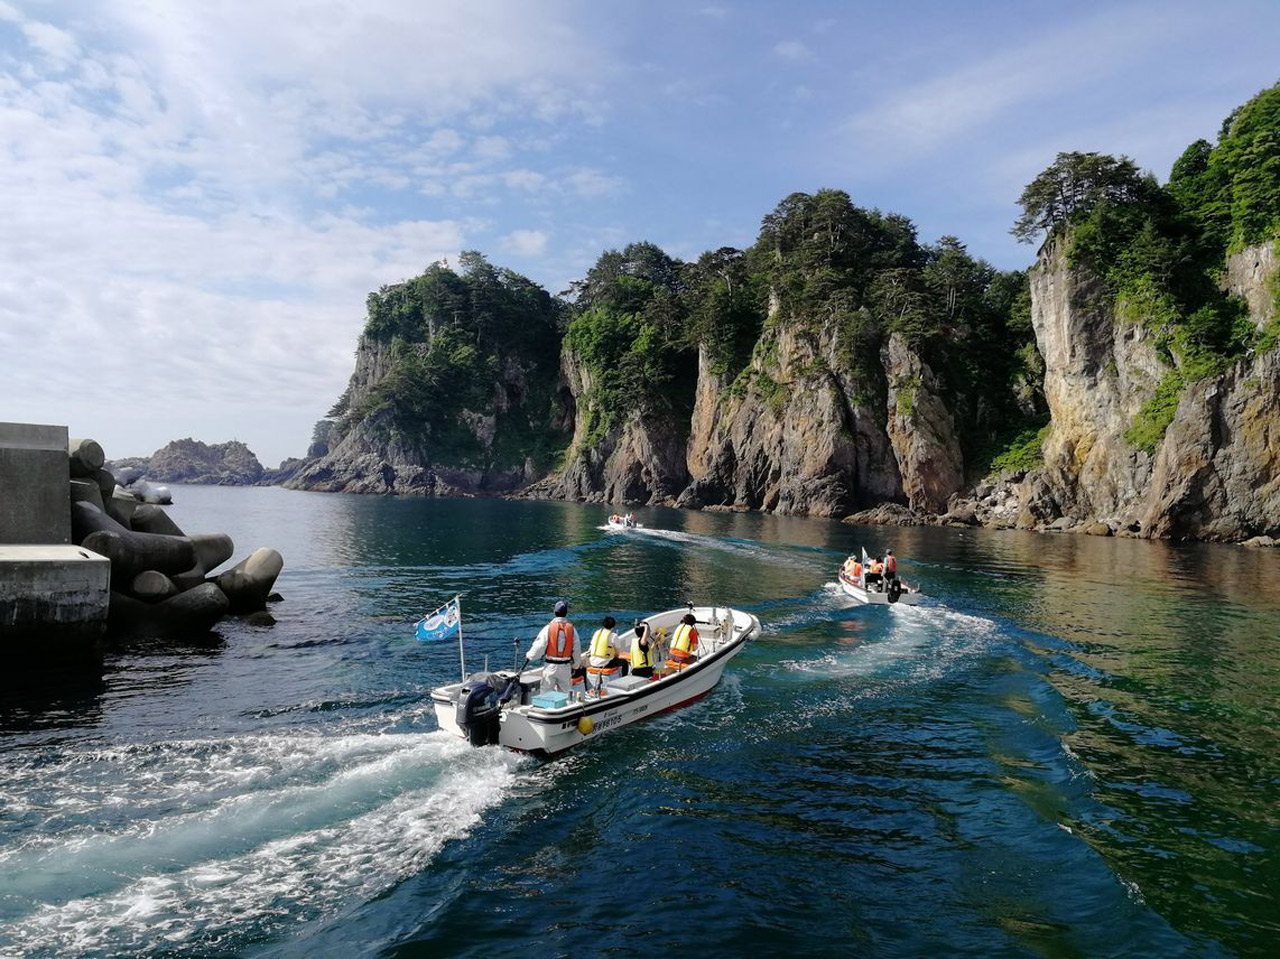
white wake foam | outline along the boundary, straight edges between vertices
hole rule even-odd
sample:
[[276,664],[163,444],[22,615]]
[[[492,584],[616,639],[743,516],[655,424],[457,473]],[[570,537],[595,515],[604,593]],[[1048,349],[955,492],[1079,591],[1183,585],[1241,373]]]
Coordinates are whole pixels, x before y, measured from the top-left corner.
[[813,658],[786,660],[779,664],[782,668],[815,678],[838,679],[849,677],[872,677],[905,681],[924,681],[944,675],[958,661],[985,649],[999,633],[997,624],[987,619],[950,610],[944,607],[902,606],[891,609],[885,637],[837,652],[828,652]]
[[[375,897],[424,867],[447,841],[466,835],[512,787],[516,766],[528,761],[499,749],[475,749],[450,734],[439,732],[321,737],[286,733],[205,743],[175,743],[72,755],[46,765],[41,775],[85,778],[84,769],[103,762],[119,763],[97,790],[79,790],[72,804],[100,803],[113,787],[129,815],[117,815],[107,831],[81,818],[49,835],[16,844],[0,853],[0,895],[8,921],[0,933],[0,952],[59,955],[92,952],[133,955],[170,949],[224,950],[297,922],[321,917]],[[174,761],[189,753],[191,762]]]

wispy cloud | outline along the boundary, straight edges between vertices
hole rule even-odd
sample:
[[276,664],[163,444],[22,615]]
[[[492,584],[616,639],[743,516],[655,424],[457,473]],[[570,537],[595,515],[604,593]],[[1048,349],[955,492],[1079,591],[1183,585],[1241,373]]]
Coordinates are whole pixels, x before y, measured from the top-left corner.
[[772,51],[775,56],[783,59],[798,62],[812,59],[814,55],[810,48],[800,41],[795,39],[778,42],[774,46]]
[[598,170],[592,169],[583,169],[572,173],[563,178],[567,188],[581,197],[588,198],[599,197],[616,193],[622,189],[624,182],[621,178],[605,174]]
[[503,237],[500,245],[503,252],[522,257],[530,257],[541,256],[546,250],[549,238],[547,233],[539,230],[517,229]]
[[[961,136],[978,133],[1024,105],[1049,97],[1060,97],[1080,88],[1096,85],[1146,53],[1160,50],[1174,35],[1196,29],[1188,20],[1154,20],[1148,8],[1121,8],[1056,32],[1035,44],[1020,43],[994,53],[988,51],[956,69],[894,91],[854,115],[845,127],[861,147],[872,149],[888,163],[900,158],[926,155]],[[1082,69],[1081,56],[1087,56],[1088,69]]]

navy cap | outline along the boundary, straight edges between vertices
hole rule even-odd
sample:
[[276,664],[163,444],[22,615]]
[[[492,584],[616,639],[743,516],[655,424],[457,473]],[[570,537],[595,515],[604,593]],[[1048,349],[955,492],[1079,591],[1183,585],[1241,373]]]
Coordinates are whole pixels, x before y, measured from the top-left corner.
[[566,616],[569,611],[569,605],[567,601],[561,600],[556,602],[553,612],[555,616],[560,617]]

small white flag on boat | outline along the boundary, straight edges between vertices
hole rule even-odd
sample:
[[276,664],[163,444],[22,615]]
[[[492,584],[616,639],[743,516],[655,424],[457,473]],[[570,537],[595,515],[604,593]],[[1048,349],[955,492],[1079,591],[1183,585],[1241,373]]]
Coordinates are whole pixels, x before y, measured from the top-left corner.
[[460,602],[459,596],[454,598],[432,613],[425,616],[415,624],[415,636],[420,641],[439,641],[449,639],[460,634],[461,623]]

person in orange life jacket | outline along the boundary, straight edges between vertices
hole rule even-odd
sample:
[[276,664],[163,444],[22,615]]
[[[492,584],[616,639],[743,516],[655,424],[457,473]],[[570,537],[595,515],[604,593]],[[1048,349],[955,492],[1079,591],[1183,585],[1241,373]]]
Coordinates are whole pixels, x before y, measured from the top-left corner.
[[897,580],[897,562],[891,549],[886,551],[883,564],[885,581]]
[[691,612],[683,616],[680,624],[674,632],[669,654],[671,659],[678,663],[692,663],[698,658],[694,653],[697,648],[699,636],[695,624],[695,618]]
[[882,583],[882,579],[883,567],[879,560],[873,558],[868,561],[866,576],[866,584],[868,588],[874,584],[878,586]]
[[611,616],[606,616],[602,622],[601,628],[597,629],[593,635],[588,654],[588,666],[596,668],[605,668],[620,667],[623,675],[627,673],[628,661],[619,656],[619,639],[614,630],[617,621]]
[[655,663],[656,650],[647,624],[637,621],[631,641],[631,654],[630,669],[631,675],[648,678],[652,676]]
[[555,618],[541,630],[525,658],[532,660],[546,658],[541,687],[542,692],[553,691],[571,692],[571,670],[578,668],[581,664],[582,655],[578,638],[572,624],[568,619],[569,604],[562,600],[556,603],[553,611]]

